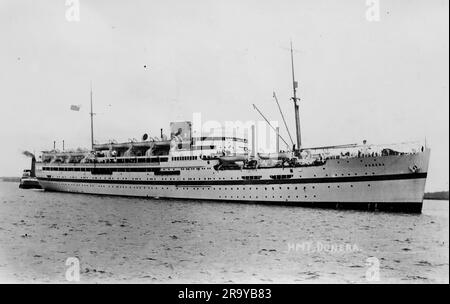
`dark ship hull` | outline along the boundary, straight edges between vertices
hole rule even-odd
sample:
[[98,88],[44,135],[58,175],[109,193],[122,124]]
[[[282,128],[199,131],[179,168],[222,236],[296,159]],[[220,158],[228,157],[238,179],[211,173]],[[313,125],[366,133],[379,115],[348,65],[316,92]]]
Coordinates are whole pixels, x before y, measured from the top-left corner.
[[42,187],[39,182],[37,178],[22,178],[20,181],[19,188],[24,189],[42,189]]

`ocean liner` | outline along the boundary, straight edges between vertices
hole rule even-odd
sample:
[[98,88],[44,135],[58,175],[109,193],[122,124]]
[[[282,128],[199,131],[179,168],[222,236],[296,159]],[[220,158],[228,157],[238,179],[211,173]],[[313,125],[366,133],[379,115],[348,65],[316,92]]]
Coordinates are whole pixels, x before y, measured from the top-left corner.
[[170,123],[170,139],[163,136],[156,138],[144,134],[141,141],[133,141],[121,143],[111,142],[103,144],[94,144],[93,129],[92,95],[91,89],[91,149],[74,151],[44,151],[36,163],[36,176],[44,190],[91,194],[202,200],[229,202],[247,202],[334,208],[409,212],[421,213],[429,160],[430,150],[425,144],[370,145],[366,143],[308,148],[302,148],[298,99],[296,94],[297,86],[294,75],[294,66],[291,47],[293,97],[296,125],[296,142],[288,152],[280,151],[278,142],[276,153],[257,153],[254,142],[255,132],[253,127],[250,147],[247,138],[232,136],[195,136],[190,121]]

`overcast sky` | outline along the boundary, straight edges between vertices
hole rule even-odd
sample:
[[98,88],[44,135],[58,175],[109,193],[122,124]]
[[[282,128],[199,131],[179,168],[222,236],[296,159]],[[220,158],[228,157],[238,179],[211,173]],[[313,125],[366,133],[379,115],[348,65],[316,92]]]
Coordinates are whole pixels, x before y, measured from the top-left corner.
[[[276,91],[293,133],[295,129],[291,92],[289,41],[294,43],[296,75],[300,85],[302,131],[304,146],[311,146],[360,142],[365,138],[371,143],[386,143],[426,139],[432,151],[427,190],[448,189],[449,83],[448,0],[379,0],[379,21],[369,21],[366,16],[369,8],[365,0],[333,1],[291,1],[285,0],[229,1],[143,1],[79,0],[79,21],[68,21],[65,1],[0,0],[0,137],[2,144],[0,163],[0,176],[17,176],[30,162],[19,153],[23,150],[39,151],[52,148],[54,139],[60,149],[63,138],[67,147],[90,147],[89,114],[89,82],[93,81],[95,109],[98,114],[95,120],[95,138],[100,142],[115,139],[119,141],[140,137],[144,133],[159,135],[159,128],[169,129],[169,121],[192,120],[192,112],[201,112],[203,120],[232,121],[261,120],[252,107],[253,102],[272,120],[281,120],[271,92]],[[80,112],[70,111],[70,104],[81,104]]]

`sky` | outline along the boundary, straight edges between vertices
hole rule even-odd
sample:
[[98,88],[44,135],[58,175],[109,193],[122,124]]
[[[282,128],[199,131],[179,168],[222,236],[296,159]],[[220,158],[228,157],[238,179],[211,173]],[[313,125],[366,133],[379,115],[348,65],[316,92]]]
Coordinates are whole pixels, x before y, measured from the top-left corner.
[[[170,121],[192,120],[193,113],[200,113],[203,121],[261,121],[251,104],[256,104],[269,119],[282,121],[272,94],[276,92],[292,134],[295,130],[293,105],[290,99],[292,92],[289,45],[293,40],[296,77],[299,83],[300,111],[303,145],[307,147],[360,142],[364,139],[375,144],[422,140],[432,149],[426,191],[448,190],[449,172],[449,86],[449,9],[447,0],[355,0],[341,1],[325,0],[305,1],[295,0],[224,1],[202,0],[180,1],[52,0],[0,0],[0,138],[2,145],[0,156],[0,176],[18,176],[31,162],[20,153],[24,150],[39,151],[61,146],[64,139],[66,148],[90,147],[89,96],[92,81],[95,118],[94,129],[96,141],[139,139],[145,132],[157,137],[162,127],[168,134]],[[80,111],[70,111],[70,105],[81,105]],[[288,138],[282,127],[282,136]],[[73,14],[77,6],[79,14]]]

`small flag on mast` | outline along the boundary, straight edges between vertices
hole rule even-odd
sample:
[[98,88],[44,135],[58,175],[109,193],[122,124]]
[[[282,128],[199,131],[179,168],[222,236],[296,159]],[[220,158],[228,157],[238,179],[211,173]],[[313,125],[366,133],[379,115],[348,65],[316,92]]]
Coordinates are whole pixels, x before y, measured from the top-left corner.
[[70,109],[74,111],[79,111],[81,107],[81,105],[72,105],[71,104]]
[[294,81],[294,88],[298,88],[298,82],[296,81]]

